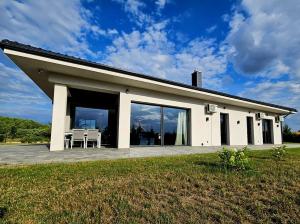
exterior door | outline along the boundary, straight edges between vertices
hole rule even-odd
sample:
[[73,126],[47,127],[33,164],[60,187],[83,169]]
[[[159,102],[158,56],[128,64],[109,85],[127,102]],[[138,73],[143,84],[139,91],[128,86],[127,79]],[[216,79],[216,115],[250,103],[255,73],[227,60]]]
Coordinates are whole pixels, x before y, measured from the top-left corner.
[[272,124],[272,120],[264,119],[263,118],[262,123],[263,140],[263,144],[273,144],[273,133]]
[[248,144],[250,145],[254,144],[254,140],[253,125],[253,117],[247,117],[247,136]]
[[229,145],[229,129],[228,114],[221,113],[220,116],[220,120],[221,136],[221,144],[224,145]]

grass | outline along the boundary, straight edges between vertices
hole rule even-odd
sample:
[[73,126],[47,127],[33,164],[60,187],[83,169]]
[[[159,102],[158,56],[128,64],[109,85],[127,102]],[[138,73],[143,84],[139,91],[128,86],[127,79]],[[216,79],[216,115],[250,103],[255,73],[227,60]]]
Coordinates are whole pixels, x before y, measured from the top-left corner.
[[278,163],[272,160],[270,151],[249,151],[253,169],[243,172],[224,172],[219,164],[218,154],[207,154],[139,159],[126,159],[111,161],[82,162],[67,164],[55,164],[20,166],[1,166],[0,171],[0,218],[0,223],[164,223],[300,223],[300,149],[288,149],[288,155],[285,160]]

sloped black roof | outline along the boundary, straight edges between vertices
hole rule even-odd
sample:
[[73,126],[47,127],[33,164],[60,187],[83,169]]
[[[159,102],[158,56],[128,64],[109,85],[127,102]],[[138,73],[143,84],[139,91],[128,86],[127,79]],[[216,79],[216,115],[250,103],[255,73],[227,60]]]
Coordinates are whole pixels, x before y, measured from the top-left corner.
[[201,91],[199,92],[204,92],[227,97],[244,101],[260,104],[276,108],[287,110],[291,112],[297,112],[297,110],[293,108],[278,105],[259,101],[233,95],[221,92],[208,89],[202,88],[197,87],[181,83],[164,79],[151,76],[122,69],[114,67],[99,63],[94,62],[79,58],[59,53],[54,52],[40,48],[34,47],[30,45],[27,45],[5,39],[0,42],[0,46],[3,50],[5,49],[9,49],[41,56],[64,61],[78,64],[92,67],[120,73],[156,81],[172,85],[186,88]]

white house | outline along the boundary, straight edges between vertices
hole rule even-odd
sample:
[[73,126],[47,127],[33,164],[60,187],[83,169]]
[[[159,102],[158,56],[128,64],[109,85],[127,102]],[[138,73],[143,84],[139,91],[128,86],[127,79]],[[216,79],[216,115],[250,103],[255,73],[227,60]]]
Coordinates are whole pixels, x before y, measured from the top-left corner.
[[52,100],[53,104],[51,138],[50,151],[64,150],[64,136],[66,131],[75,128],[95,128],[100,129],[102,136],[102,144],[112,147],[123,148],[138,146],[165,146],[169,145],[196,146],[243,145],[282,144],[281,129],[281,121],[284,116],[298,111],[295,109],[244,98],[206,89],[201,87],[201,73],[195,71],[192,75],[192,86],[136,73],[81,59],[60,54],[7,40],[2,40],[0,46],[8,57],[36,83]]

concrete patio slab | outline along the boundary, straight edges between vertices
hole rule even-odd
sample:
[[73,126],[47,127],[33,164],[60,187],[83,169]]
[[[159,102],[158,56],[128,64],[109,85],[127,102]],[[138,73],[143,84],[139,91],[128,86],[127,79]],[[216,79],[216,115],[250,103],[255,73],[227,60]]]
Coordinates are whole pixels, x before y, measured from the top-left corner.
[[[189,154],[210,153],[219,151],[223,147],[191,147],[187,146],[183,147],[182,146],[162,147],[139,147],[127,149],[117,149],[107,148],[95,149],[91,148],[87,149],[75,148],[62,151],[50,152],[47,145],[33,145],[22,144],[18,145],[0,145],[0,165],[19,164],[37,164],[41,163],[64,162],[90,161],[97,160],[107,160],[127,158],[150,157],[162,156],[179,155]],[[275,145],[263,145],[261,146],[251,146],[250,149],[257,150],[269,149]],[[300,148],[300,144],[287,144],[288,148]],[[244,146],[230,146],[233,147],[240,148]]]

